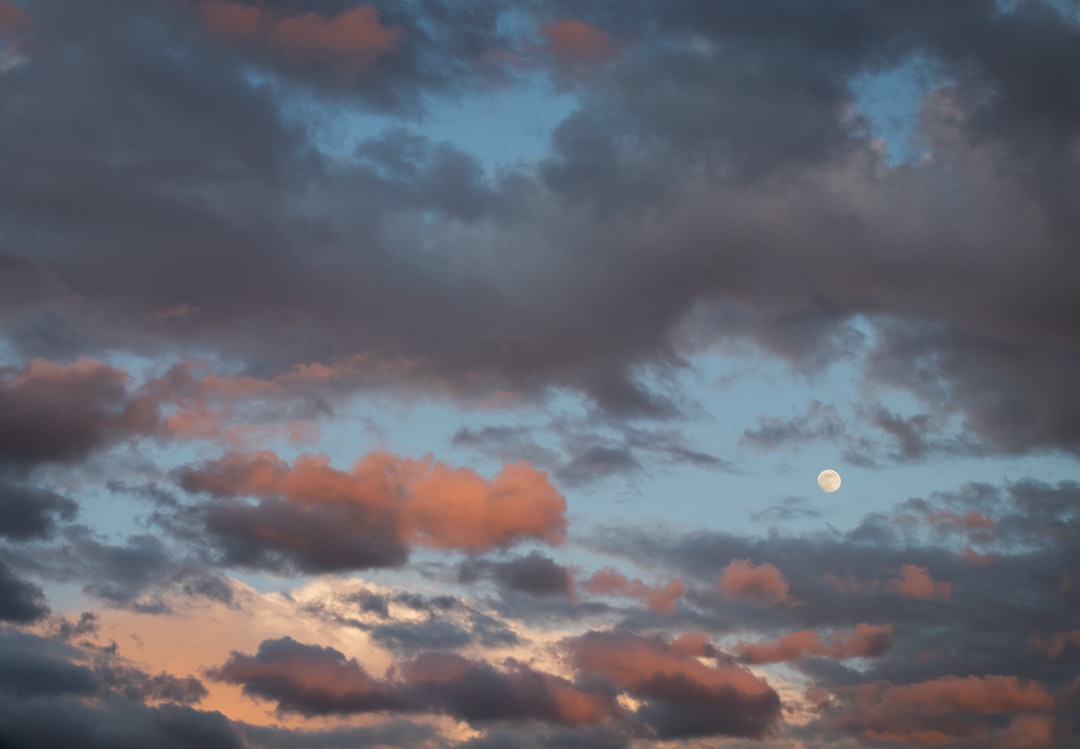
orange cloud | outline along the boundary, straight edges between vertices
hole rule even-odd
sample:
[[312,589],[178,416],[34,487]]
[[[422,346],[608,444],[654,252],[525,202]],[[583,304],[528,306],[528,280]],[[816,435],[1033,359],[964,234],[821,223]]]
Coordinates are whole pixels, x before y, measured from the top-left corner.
[[682,679],[712,691],[732,690],[746,695],[761,696],[772,691],[767,682],[741,667],[729,665],[711,667],[656,639],[600,633],[585,636],[575,643],[574,659],[577,666],[604,675],[618,686],[647,694],[658,696],[667,689],[657,677],[661,675],[669,679]]
[[851,632],[835,631],[826,643],[814,630],[804,630],[791,633],[771,642],[739,643],[736,649],[745,662],[753,664],[763,664],[790,661],[809,655],[841,659],[880,656],[890,648],[892,643],[892,625],[875,626],[861,623]]
[[[508,465],[491,481],[468,469],[455,469],[429,459],[412,461],[382,452],[366,455],[350,472],[333,469],[325,458],[310,455],[300,457],[290,466],[271,451],[248,454],[232,454],[182,474],[185,488],[223,495],[286,499],[294,512],[307,513],[336,508],[336,518],[393,529],[403,540],[435,548],[453,548],[474,553],[507,546],[526,538],[562,544],[566,527],[566,502],[543,473],[524,463]],[[317,537],[306,540],[316,544]]]
[[598,62],[611,58],[615,53],[615,48],[608,34],[603,30],[576,19],[562,19],[546,24],[541,30],[548,50],[563,62],[578,63]]
[[840,718],[847,727],[867,739],[904,744],[933,745],[961,740],[980,741],[987,735],[987,727],[976,717],[1017,713],[1044,713],[1053,710],[1054,701],[1041,684],[1012,676],[988,675],[984,676],[946,676],[931,680],[907,685],[895,686],[888,682],[876,682],[839,690],[839,694],[850,702],[848,709]]
[[905,596],[921,599],[946,598],[950,597],[952,584],[948,582],[935,582],[926,568],[908,564],[901,567],[899,577],[889,583],[890,588]]
[[686,592],[684,583],[677,579],[662,587],[652,587],[645,585],[639,578],[629,579],[609,567],[595,573],[586,583],[586,591],[596,595],[605,595],[622,596],[639,599],[658,612],[669,614],[674,613],[678,599]]
[[685,737],[718,734],[733,736],[759,737],[765,734],[779,715],[780,703],[779,696],[766,681],[740,666],[728,664],[709,667],[687,653],[687,641],[676,648],[659,639],[604,632],[590,632],[570,642],[572,661],[577,668],[602,677],[639,699],[654,701],[637,712],[661,738]]
[[789,603],[789,586],[780,570],[772,564],[766,563],[755,567],[749,560],[741,559],[732,562],[722,570],[718,585],[728,596],[747,599],[764,604]]
[[357,5],[331,18],[312,12],[284,18],[268,10],[225,0],[213,0],[202,5],[203,20],[207,29],[216,35],[229,40],[258,40],[281,53],[294,62],[304,60],[330,60],[340,63],[352,71],[368,66],[380,57],[397,52],[404,38],[404,31],[401,27],[383,25],[375,6]]

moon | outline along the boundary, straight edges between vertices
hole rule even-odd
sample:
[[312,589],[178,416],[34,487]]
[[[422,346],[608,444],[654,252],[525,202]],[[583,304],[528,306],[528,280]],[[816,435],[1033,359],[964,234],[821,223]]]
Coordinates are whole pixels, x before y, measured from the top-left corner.
[[821,472],[817,479],[817,483],[822,490],[829,493],[837,491],[840,487],[842,482],[839,473],[831,469],[826,469]]

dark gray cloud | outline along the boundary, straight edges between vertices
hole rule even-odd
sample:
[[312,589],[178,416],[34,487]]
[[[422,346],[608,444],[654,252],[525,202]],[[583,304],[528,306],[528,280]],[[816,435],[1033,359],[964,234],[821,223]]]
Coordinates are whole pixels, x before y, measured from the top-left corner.
[[282,711],[291,711],[310,716],[340,713],[373,712],[408,709],[408,702],[392,684],[373,677],[354,659],[348,659],[340,652],[332,648],[303,644],[287,637],[262,642],[254,656],[234,652],[227,662],[208,671],[209,679],[241,685],[246,695],[276,702]]
[[346,569],[362,569],[400,566],[408,559],[409,548],[399,536],[393,516],[357,505],[323,503],[320,507],[306,508],[284,499],[265,498],[255,506],[239,502],[217,502],[203,507],[206,529],[219,540],[223,563],[227,565],[278,570],[293,568],[306,572],[322,572]]
[[[341,615],[337,609],[318,603],[307,604],[305,611],[338,624],[367,631],[372,639],[386,649],[403,654],[415,654],[423,651],[451,650],[469,646],[499,648],[522,644],[518,634],[502,620],[482,611],[462,598],[449,595],[428,596],[406,591],[382,594],[368,591],[340,597],[337,602],[348,607],[357,606],[359,616]],[[408,609],[407,616],[401,616],[401,609]]]
[[70,698],[24,702],[0,701],[0,737],[12,749],[60,749],[67,747],[76,749],[246,749],[240,729],[220,713],[201,711],[185,706],[170,704],[151,707],[117,698],[110,698],[94,705]]
[[49,545],[8,549],[6,555],[12,568],[47,580],[82,584],[84,592],[110,606],[123,607],[146,613],[164,613],[168,611],[167,595],[181,595],[232,603],[232,588],[223,576],[198,557],[198,549],[183,551],[153,535],[134,535],[119,543],[110,543],[84,526],[70,526]]
[[25,368],[0,367],[0,468],[23,469],[45,462],[68,461],[84,458],[92,451],[124,436],[146,431],[154,425],[156,412],[128,394],[126,372],[100,363],[81,361],[69,366],[60,366],[38,361]]
[[554,596],[567,597],[573,594],[573,573],[569,568],[559,564],[549,557],[538,551],[534,550],[527,555],[514,557],[506,560],[467,560],[460,566],[458,578],[460,582],[473,582],[484,576],[490,577],[506,592],[519,592],[541,597]]
[[57,493],[20,484],[7,482],[0,478],[0,536],[14,541],[46,538],[55,530],[57,519],[69,521],[75,518],[78,507],[74,501]]
[[[971,2],[883,11],[871,2],[850,2],[809,18],[799,4],[777,0],[748,12],[683,1],[614,15],[600,4],[537,6],[539,20],[569,13],[636,42],[584,87],[580,108],[558,127],[538,175],[513,170],[489,178],[468,156],[393,128],[362,146],[354,163],[331,163],[314,153],[281,107],[303,85],[344,92],[393,112],[417,109],[428,91],[457,95],[478,84],[474,63],[508,41],[497,23],[499,6],[432,3],[380,8],[382,22],[403,27],[409,40],[399,54],[385,55],[342,88],[324,63],[281,62],[208,34],[189,6],[102,3],[91,14],[76,3],[42,4],[35,33],[42,50],[0,78],[9,113],[0,122],[3,141],[20,145],[4,155],[5,279],[37,292],[11,295],[4,330],[22,352],[60,356],[119,348],[146,352],[190,347],[226,352],[250,372],[279,373],[302,361],[340,364],[359,352],[370,356],[350,382],[486,396],[503,389],[538,398],[555,386],[583,392],[609,415],[669,417],[687,409],[665,375],[681,370],[695,347],[748,339],[808,370],[869,345],[849,324],[859,314],[877,330],[868,372],[874,380],[913,390],[931,409],[961,414],[988,450],[1076,449],[1078,415],[1065,406],[1080,363],[1071,320],[1079,318],[1070,285],[1075,214],[1061,197],[1077,166],[1062,158],[1080,123],[1070,99],[1077,25],[1045,4]],[[916,135],[933,159],[888,171],[878,161],[865,122],[851,116],[853,77],[886,70],[918,54],[941,86],[928,100]],[[583,447],[579,474],[633,462],[602,444]],[[241,59],[292,82],[283,88],[252,86]],[[78,110],[83,135],[75,140],[56,124]],[[899,432],[918,426],[892,423],[904,456],[923,449]],[[403,376],[382,377],[387,362],[411,362]],[[1030,63],[1035,48],[1053,50],[1053,64]],[[199,311],[167,317],[167,308]]]
[[761,417],[758,427],[745,429],[741,438],[744,443],[772,449],[793,443],[802,444],[815,440],[835,440],[843,435],[845,427],[836,408],[815,400],[810,405],[806,413],[787,419],[772,417]]
[[234,652],[227,662],[207,672],[212,679],[241,685],[245,694],[277,702],[279,709],[309,716],[386,711],[412,712],[417,711],[444,712],[472,723],[506,720],[537,720],[574,725],[600,723],[615,710],[612,695],[581,690],[565,679],[535,671],[524,664],[508,662],[504,670],[450,653],[425,652],[396,667],[390,681],[371,677],[355,659],[349,659],[333,648],[303,644],[289,638],[262,642],[254,657]]
[[41,618],[47,614],[49,609],[45,601],[43,590],[38,586],[19,577],[4,560],[0,558],[0,620],[18,622],[32,621]]

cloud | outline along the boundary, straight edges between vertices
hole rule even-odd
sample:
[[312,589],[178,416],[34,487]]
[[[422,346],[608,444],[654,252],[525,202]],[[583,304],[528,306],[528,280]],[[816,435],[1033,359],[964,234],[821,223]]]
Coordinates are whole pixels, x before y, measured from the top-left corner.
[[245,694],[276,702],[282,711],[295,711],[308,716],[345,712],[373,712],[405,708],[406,702],[391,684],[371,677],[355,659],[349,659],[333,648],[302,644],[288,637],[262,642],[256,654],[251,656],[235,652],[227,662],[207,672],[210,679],[242,685]]
[[[930,745],[956,742],[962,745],[986,742],[990,725],[981,717],[1013,714],[1046,713],[1054,707],[1054,700],[1041,685],[1012,676],[988,675],[984,676],[951,676],[905,685],[894,685],[883,682],[861,685],[839,691],[844,702],[837,719],[846,730],[872,740],[917,745]],[[1016,725],[1018,729],[1024,724],[1023,720]]]
[[77,513],[78,505],[71,499],[51,491],[36,489],[31,486],[7,482],[0,477],[0,536],[12,541],[22,541],[49,537],[55,531],[57,520],[71,521]]
[[211,32],[229,40],[250,40],[255,39],[283,54],[290,61],[326,59],[340,63],[344,70],[353,73],[372,64],[382,56],[397,52],[405,37],[402,27],[382,25],[377,7],[361,4],[329,18],[311,11],[290,16],[281,16],[268,9],[220,0],[212,0],[201,7],[204,23]]
[[505,671],[452,654],[425,652],[395,668],[395,681],[373,680],[358,662],[333,649],[298,643],[290,638],[262,642],[255,657],[236,653],[224,664],[210,671],[211,678],[243,685],[246,694],[275,701],[281,711],[295,711],[307,715],[392,711],[444,712],[472,723],[511,719],[534,719],[571,725],[598,723],[611,715],[615,706],[611,698],[582,691],[564,679],[535,671],[523,664],[510,663]]
[[1044,652],[1051,658],[1058,658],[1064,654],[1067,649],[1074,648],[1080,648],[1080,629],[1054,632],[1046,637],[1033,636],[1031,643],[1033,647]]
[[574,18],[564,18],[545,24],[540,30],[549,51],[562,62],[575,64],[601,62],[615,55],[615,47],[608,35],[604,30]]
[[14,5],[10,0],[2,0],[0,3],[0,38],[7,34],[10,34],[12,29],[17,29],[28,25],[31,21],[31,17],[26,11],[19,7]]
[[47,462],[71,461],[83,458],[95,449],[126,436],[148,432],[154,425],[154,414],[127,392],[129,377],[126,372],[97,361],[83,358],[70,365],[61,365],[38,359],[20,369],[0,367],[0,464],[24,468]]
[[258,504],[216,501],[202,506],[201,512],[208,531],[218,539],[230,563],[257,565],[282,560],[303,570],[324,571],[401,565],[407,557],[411,544],[476,553],[506,547],[526,539],[562,544],[566,525],[566,500],[549,484],[546,475],[525,464],[506,465],[496,477],[488,481],[469,469],[454,469],[432,460],[408,460],[385,453],[370,453],[350,471],[335,470],[324,457],[301,456],[291,466],[269,451],[252,454],[235,454],[179,472],[180,484],[190,492],[204,492],[222,498],[257,497]]
[[605,568],[593,574],[584,584],[584,589],[593,595],[610,596],[622,596],[639,599],[655,611],[670,614],[675,611],[678,600],[685,591],[685,584],[680,580],[676,579],[663,586],[649,587],[638,578],[630,579],[610,568]]
[[[984,452],[1075,451],[1078,419],[1065,404],[1078,367],[1068,275],[1071,218],[1053,185],[1069,184],[1071,162],[1047,155],[1069,152],[1079,116],[1066,105],[1076,31],[1067,18],[1023,4],[1005,13],[980,5],[895,11],[886,23],[860,4],[831,10],[829,28],[866,28],[865,43],[818,31],[797,6],[784,1],[750,14],[692,4],[612,14],[601,9],[552,8],[565,29],[590,28],[641,41],[634,54],[620,55],[552,136],[552,153],[533,168],[489,176],[466,153],[397,134],[373,138],[356,162],[342,163],[314,154],[310,134],[285,116],[295,97],[342,95],[380,112],[423,112],[425,102],[474,93],[490,67],[477,64],[506,41],[497,3],[456,14],[453,4],[428,0],[420,6],[385,7],[374,24],[369,5],[320,16],[286,15],[279,5],[229,5],[217,26],[241,37],[260,23],[307,22],[292,65],[279,53],[213,37],[188,7],[143,7],[134,15],[107,4],[92,13],[69,1],[42,11],[42,43],[75,50],[101,64],[72,66],[76,54],[47,56],[4,80],[5,98],[24,102],[0,137],[19,146],[5,174],[13,233],[48,238],[48,254],[21,251],[5,278],[5,335],[21,355],[64,358],[106,350],[142,353],[192,349],[234,357],[275,375],[301,364],[331,365],[364,352],[418,363],[390,389],[436,386],[442,394],[544,396],[559,389],[583,395],[609,416],[677,417],[681,391],[670,376],[700,352],[748,342],[806,372],[859,352],[871,385],[913,392],[919,413],[878,419],[899,438],[899,453],[918,454],[922,413],[966,420],[974,448]],[[914,57],[929,60],[940,85],[921,112],[915,135],[935,158],[897,170],[880,163],[864,120],[852,112],[851,79],[867,71],[889,70]],[[378,29],[402,29],[404,42],[348,83],[311,49],[384,49]],[[42,172],[34,154],[88,152],[78,193],[60,178],[34,182]],[[124,47],[86,29],[154,29],[178,54],[166,62],[134,32]],[[1045,71],[1029,61],[1037,37],[1050,38],[1063,63]],[[85,138],[65,143],[46,124],[68,118],[82,112]],[[182,303],[200,313],[155,324],[145,315]],[[1054,95],[1029,93],[1014,71],[1031,69]],[[450,273],[419,260],[433,246],[456,263]],[[210,185],[220,199],[203,203],[185,197],[193,184]],[[254,87],[245,74],[252,63],[282,86]],[[138,266],[139,282],[122,284],[106,269]],[[552,289],[566,290],[564,305],[544,304]],[[315,262],[309,248],[322,247],[336,263]],[[992,258],[971,275],[965,257]],[[174,100],[198,116],[174,118]],[[76,209],[85,195],[94,195],[95,211]],[[940,30],[972,28],[971,41]]]
[[706,666],[660,640],[602,632],[590,632],[569,643],[577,668],[603,677],[644,702],[636,712],[644,725],[662,739],[707,736],[739,736],[761,738],[779,717],[780,703],[778,695],[768,684],[745,669],[734,665]]
[[772,642],[739,643],[736,649],[743,661],[752,664],[764,664],[794,660],[807,656],[821,656],[838,659],[880,657],[892,646],[893,630],[892,625],[875,625],[858,624],[851,632],[834,631],[828,641],[824,641],[816,631],[804,630],[790,633]]
[[889,583],[890,587],[902,595],[920,599],[947,598],[951,595],[952,584],[948,582],[935,582],[926,568],[913,565],[903,565],[900,570],[900,576],[895,580]]
[[743,443],[765,448],[773,449],[790,444],[804,444],[813,440],[834,440],[843,435],[845,431],[845,427],[836,408],[814,400],[806,413],[788,420],[773,418],[761,418],[757,428],[747,428],[743,433],[741,439]]
[[616,711],[614,699],[609,693],[585,691],[563,678],[535,671],[523,663],[509,662],[505,671],[499,671],[487,664],[475,662],[453,654],[425,653],[401,667],[402,680],[449,713],[473,723],[486,721],[512,719],[523,720],[532,719],[568,725],[594,725],[612,717]]
[[722,569],[718,584],[721,590],[729,596],[751,600],[764,604],[790,603],[788,584],[780,570],[770,563],[764,563],[756,566],[748,559],[736,559]]
[[2,559],[0,559],[0,621],[25,622],[37,620],[45,616],[49,610],[46,604],[43,591],[40,587],[18,577]]
[[505,592],[518,592],[539,597],[558,596],[572,599],[575,594],[573,573],[569,568],[559,564],[535,549],[526,556],[519,556],[503,561],[469,560],[463,563],[459,570],[458,579],[463,582],[471,582],[483,575],[490,576]]

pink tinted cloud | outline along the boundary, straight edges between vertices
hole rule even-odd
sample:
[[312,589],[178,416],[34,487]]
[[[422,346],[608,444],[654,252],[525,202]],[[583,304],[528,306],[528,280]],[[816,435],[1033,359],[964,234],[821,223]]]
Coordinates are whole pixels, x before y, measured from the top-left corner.
[[574,663],[581,668],[603,675],[616,685],[644,695],[661,698],[669,696],[669,688],[675,688],[671,681],[681,680],[712,692],[732,691],[749,696],[763,696],[773,691],[767,682],[744,668],[734,665],[706,666],[686,652],[686,643],[673,647],[658,639],[608,633],[592,633],[576,640],[572,646]]
[[609,694],[585,691],[564,678],[536,670],[519,662],[508,660],[503,671],[483,662],[471,660],[452,653],[428,652],[403,665],[398,671],[404,682],[423,691],[432,703],[444,705],[447,712],[469,718],[477,717],[471,713],[481,700],[500,703],[494,710],[508,717],[533,718],[575,726],[591,725],[603,722],[618,712],[617,705]]
[[146,382],[139,390],[139,400],[162,414],[157,434],[167,438],[219,440],[235,450],[250,444],[264,444],[268,441],[282,439],[290,442],[309,441],[318,435],[318,427],[315,422],[287,416],[289,392],[276,381],[244,376],[205,373],[206,364],[198,361],[186,361],[172,367],[165,375]]
[[0,451],[17,462],[35,463],[84,457],[92,451],[122,439],[149,434],[157,427],[158,415],[154,405],[132,396],[129,391],[130,375],[125,371],[88,358],[81,358],[71,364],[60,364],[36,358],[22,368],[0,367]]
[[715,655],[716,651],[711,643],[709,634],[704,632],[689,632],[682,635],[672,642],[669,647],[670,652],[680,656],[695,657],[706,657]]
[[780,695],[765,681],[741,666],[725,663],[708,667],[691,654],[699,642],[684,641],[676,647],[659,638],[609,632],[590,632],[567,643],[573,665],[591,678],[600,678],[644,703],[636,714],[658,738],[685,738],[709,735],[721,735],[760,738],[767,734],[780,716]]
[[20,8],[12,4],[11,0],[0,0],[0,38],[14,30],[30,25],[31,19],[30,15]]
[[1019,714],[1011,717],[1009,724],[1001,734],[996,746],[1000,749],[1058,749],[1058,747],[1066,746],[1072,732],[1070,725],[1049,715],[1027,714]]
[[772,564],[766,563],[755,566],[747,559],[736,559],[723,569],[718,584],[722,591],[728,596],[756,601],[761,604],[769,604],[790,603],[789,586],[780,570]]
[[606,31],[576,19],[569,18],[554,21],[543,26],[541,30],[548,51],[561,61],[569,63],[588,63],[601,62],[615,55],[615,47]]
[[405,33],[400,27],[387,27],[381,23],[377,9],[368,5],[359,5],[343,12],[332,18],[326,18],[312,12],[276,21],[269,33],[271,44],[289,55],[304,58],[317,58],[324,57],[341,60],[358,67],[366,66],[380,57],[397,51]]
[[899,577],[888,584],[890,588],[904,596],[920,599],[946,598],[950,597],[952,585],[948,582],[935,582],[925,567],[907,564],[901,567]]
[[664,586],[649,587],[638,578],[630,579],[610,568],[605,568],[595,573],[585,584],[586,591],[594,595],[623,596],[640,600],[654,610],[666,614],[674,613],[678,600],[685,591],[685,584],[680,580],[676,579]]
[[823,640],[815,630],[804,630],[791,633],[776,640],[747,643],[740,642],[736,649],[743,661],[753,664],[764,664],[795,660],[808,655],[842,659],[862,657],[877,657],[885,653],[892,645],[892,625],[877,626],[860,623],[851,631],[835,630],[827,640]]
[[1052,658],[1058,658],[1064,654],[1067,649],[1072,648],[1080,649],[1080,629],[1055,632],[1044,638],[1035,634],[1031,639],[1031,644],[1033,648],[1045,653]]
[[846,708],[834,716],[845,729],[871,740],[911,745],[934,745],[960,741],[981,742],[989,734],[985,716],[1050,712],[1054,707],[1054,700],[1041,684],[1014,676],[988,675],[984,676],[944,676],[933,680],[898,686],[882,681],[837,690],[840,697],[847,702]]
[[968,547],[960,553],[965,562],[973,566],[983,566],[993,561],[997,556],[994,552],[986,553],[981,553]]
[[262,8],[224,0],[213,0],[202,5],[203,23],[211,33],[228,40],[255,40],[285,56],[290,61],[326,60],[336,62],[352,72],[368,66],[381,57],[399,51],[405,32],[401,27],[383,25],[376,7],[368,5],[358,5],[333,16],[324,16],[312,11],[293,16],[284,16]]
[[524,463],[506,465],[493,479],[486,479],[470,469],[455,469],[430,459],[410,460],[383,452],[368,454],[349,471],[333,469],[326,458],[308,455],[298,458],[291,466],[269,451],[246,454],[233,454],[184,473],[185,487],[226,496],[281,497],[299,508],[335,504],[389,519],[401,538],[427,547],[456,549],[474,553],[507,546],[527,538],[558,544],[564,541],[566,503],[545,474]]

